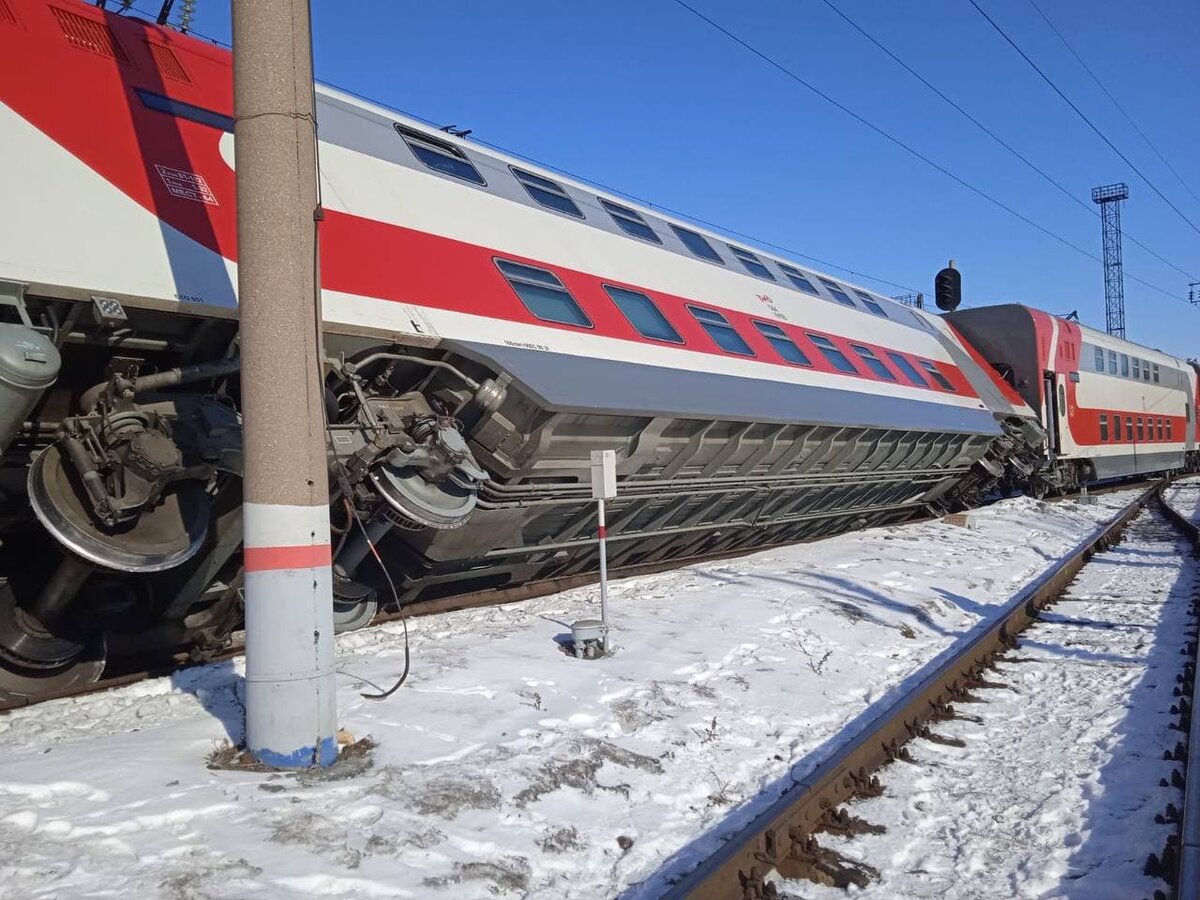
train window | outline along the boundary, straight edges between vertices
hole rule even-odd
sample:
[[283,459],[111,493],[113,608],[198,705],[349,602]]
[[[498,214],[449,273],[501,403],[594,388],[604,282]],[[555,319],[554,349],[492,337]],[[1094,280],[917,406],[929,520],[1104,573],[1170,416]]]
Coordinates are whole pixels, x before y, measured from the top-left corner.
[[1104,356],[1104,352],[1102,348],[1096,346],[1095,351],[1095,369],[1099,372],[1103,372],[1105,367]]
[[438,172],[483,186],[487,183],[461,149],[455,145],[394,122],[394,128],[417,158],[427,167]]
[[753,351],[736,330],[723,315],[713,310],[689,305],[688,309],[710,337],[720,348],[732,353],[749,356],[755,355]]
[[897,381],[896,377],[873,352],[867,347],[855,344],[851,344],[852,349],[856,352],[872,372],[879,377],[888,381]]
[[799,270],[789,265],[777,262],[780,269],[794,286],[801,290],[814,296],[820,296],[818,291],[807,276]]
[[1144,420],[1139,416],[1136,421],[1137,423],[1137,440],[1141,441],[1145,440]]
[[869,295],[862,291],[856,289],[854,292],[869,311],[879,316],[886,317],[887,314],[882,306]]
[[724,261],[708,240],[698,233],[672,223],[669,225],[688,250],[698,257],[723,265]]
[[1142,373],[1143,381],[1149,381],[1151,376],[1151,364],[1147,361],[1143,361]]
[[733,245],[727,245],[734,255],[751,274],[774,281],[777,281],[771,273],[755,254],[749,251]]
[[944,376],[933,362],[925,360],[920,360],[921,365],[930,375],[934,382],[945,390],[951,391],[955,390],[951,383]]
[[1109,441],[1109,427],[1107,414],[1099,414],[1099,425],[1100,441]]
[[602,198],[598,198],[599,202],[610,215],[618,226],[629,235],[659,244],[663,243],[660,238],[637,211]]
[[787,334],[782,328],[773,324],[755,321],[754,325],[784,360],[798,365],[811,366],[811,361]]
[[1125,417],[1125,428],[1129,440],[1134,440],[1135,434],[1133,421],[1132,417]]
[[539,319],[565,324],[592,328],[591,321],[556,276],[549,271],[499,259],[495,259],[496,264],[526,307]]
[[1120,441],[1123,439],[1122,432],[1122,420],[1120,414],[1113,414],[1114,441]]
[[844,305],[850,306],[854,306],[853,301],[837,283],[825,278],[820,278],[821,283],[827,288],[836,301]]
[[1140,379],[1141,375],[1141,360],[1136,357],[1132,357],[1132,377],[1135,379]]
[[235,127],[233,118],[210,110],[138,88],[134,90],[145,107],[153,110],[186,119],[231,133]]
[[1163,421],[1160,417],[1157,421],[1157,439],[1161,442],[1164,438],[1164,425]]
[[[928,382],[921,376],[917,370],[906,358],[895,352],[888,351],[887,356],[895,366],[915,384],[924,387],[928,387]],[[1011,380],[1011,369],[1007,377]]]
[[858,370],[845,354],[828,338],[808,332],[808,337],[834,367],[844,373],[859,374]]
[[1130,361],[1129,356],[1125,354],[1121,354],[1121,375],[1124,377],[1129,377],[1130,373]]
[[583,213],[560,185],[551,180],[511,165],[511,171],[533,200],[542,206],[583,219]]
[[1160,376],[1159,367],[1156,363],[1152,365],[1153,381],[1155,383],[1160,383]]
[[1173,439],[1172,432],[1172,420],[1168,419],[1166,422],[1166,438],[1169,442]]
[[642,293],[604,284],[603,288],[634,329],[647,338],[681,344],[685,342],[665,316],[648,296]]
[[1108,350],[1108,360],[1109,374],[1116,375],[1118,371],[1117,354],[1116,350]]

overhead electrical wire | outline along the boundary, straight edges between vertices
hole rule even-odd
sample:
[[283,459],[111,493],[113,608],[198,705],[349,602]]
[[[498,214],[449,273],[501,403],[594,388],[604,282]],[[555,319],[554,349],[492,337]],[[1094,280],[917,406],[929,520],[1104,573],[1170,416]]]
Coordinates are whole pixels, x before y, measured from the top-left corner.
[[1130,159],[1115,146],[1112,142],[1044,72],[975,0],[967,0],[993,28],[1030,66],[1119,158],[1158,196],[1185,222],[1200,235],[1200,228],[1171,201]]
[[[1094,205],[1086,202],[1007,142],[899,57],[838,7],[832,0],[822,0],[829,8],[880,50],[993,140],[1086,212],[1093,218],[1099,218],[1099,214]],[[1147,245],[1125,230],[1124,237],[1158,260],[1191,280],[1200,280],[1193,274],[1169,261]]]
[[[1097,262],[1102,262],[1101,258],[1037,222],[980,188],[961,177],[818,88],[793,71],[747,42],[683,0],[672,1],[809,91],[884,138],[965,188],[1047,236],[1077,252]],[[1166,296],[1187,304],[1187,299],[1159,286],[1126,272],[1126,277]]]
[[1183,178],[1115,98],[1085,61],[1034,0],[1028,0],[1032,6],[1093,81],[1108,98],[1130,125],[1193,198],[1200,202],[1200,197]]

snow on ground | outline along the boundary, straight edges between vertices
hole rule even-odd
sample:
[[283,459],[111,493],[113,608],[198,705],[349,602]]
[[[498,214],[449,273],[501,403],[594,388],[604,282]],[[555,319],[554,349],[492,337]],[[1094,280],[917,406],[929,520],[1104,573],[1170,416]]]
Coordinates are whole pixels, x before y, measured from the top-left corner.
[[[1173,686],[1184,659],[1180,653],[1190,621],[1187,609],[1200,569],[1176,530],[1157,512],[1146,511],[1130,526],[1121,545],[1092,559],[1061,600],[1021,637],[1021,647],[986,677],[1009,687],[978,692],[984,703],[958,706],[965,718],[937,724],[936,734],[965,742],[962,748],[920,740],[910,745],[915,764],[893,764],[881,773],[886,795],[851,805],[851,812],[887,829],[886,833],[843,840],[824,836],[821,843],[881,869],[881,880],[850,896],[894,900],[913,898],[1075,898],[1079,900],[1137,900],[1167,886],[1142,874],[1149,853],[1160,854],[1174,826],[1153,821],[1169,802],[1181,805],[1182,791],[1158,783],[1180,765],[1161,759],[1184,735],[1169,728]],[[847,897],[847,892],[798,883],[787,886],[788,893],[816,900]]]
[[1164,498],[1170,506],[1182,515],[1189,518],[1194,522],[1200,523],[1200,478],[1190,478],[1175,482],[1164,489]]
[[0,766],[0,896],[18,898],[555,897],[656,897],[671,876],[687,869],[836,745],[838,732],[951,647],[1054,559],[1096,531],[1132,495],[1108,494],[1092,505],[1012,499],[972,514],[973,529],[940,522],[880,529],[621,582],[610,591],[618,654],[601,661],[576,661],[559,650],[571,620],[595,614],[595,587],[502,607],[453,613],[411,622],[413,675],[387,702],[361,699],[359,677],[387,685],[403,664],[399,624],[339,637],[339,708],[342,727],[380,742],[370,771],[340,780],[207,770],[204,759],[223,739],[242,739],[242,665],[231,662],[0,717],[5,756]]

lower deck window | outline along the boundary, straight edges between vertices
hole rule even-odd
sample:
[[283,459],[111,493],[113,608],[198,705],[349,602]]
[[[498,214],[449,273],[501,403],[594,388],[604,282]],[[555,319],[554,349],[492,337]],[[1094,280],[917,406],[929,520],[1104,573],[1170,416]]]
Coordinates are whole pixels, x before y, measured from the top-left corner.
[[1109,441],[1109,422],[1107,414],[1100,414],[1099,419],[1100,441]]
[[591,328],[592,322],[556,276],[551,272],[522,264],[496,259],[496,264],[522,302],[535,317],[546,321]]
[[1144,420],[1140,417],[1137,420],[1137,438],[1140,442],[1145,440]]
[[921,365],[929,374],[935,383],[945,390],[950,391],[955,391],[954,387],[945,376],[941,373],[936,364],[931,361],[925,360],[920,360]]
[[1133,421],[1132,417],[1125,417],[1125,426],[1128,438],[1131,441],[1135,439],[1135,434]]
[[753,351],[736,330],[723,315],[713,310],[688,305],[689,311],[717,346],[728,352],[740,355],[753,356]]
[[811,361],[790,338],[783,329],[778,326],[768,323],[755,321],[755,326],[784,360],[801,366],[811,366]]
[[[928,382],[924,379],[913,365],[904,357],[897,353],[889,351],[887,355],[894,365],[915,384],[922,387],[928,387]],[[1009,376],[1011,379],[1011,371]]]
[[855,344],[851,344],[852,349],[856,352],[872,372],[877,376],[888,381],[897,381],[896,377],[870,349],[864,346]]
[[1168,419],[1166,422],[1166,438],[1169,442],[1173,439],[1172,434],[1172,420]]
[[834,367],[842,372],[852,374],[859,374],[858,370],[844,353],[829,339],[822,336],[809,333],[808,337]]
[[1114,414],[1113,418],[1114,440],[1119,441],[1123,440],[1122,433],[1122,420],[1120,415]]
[[1159,441],[1164,440],[1164,424],[1162,419],[1157,419],[1157,437]]
[[648,296],[642,293],[605,284],[604,289],[635,330],[647,338],[681,344],[683,340],[666,317]]

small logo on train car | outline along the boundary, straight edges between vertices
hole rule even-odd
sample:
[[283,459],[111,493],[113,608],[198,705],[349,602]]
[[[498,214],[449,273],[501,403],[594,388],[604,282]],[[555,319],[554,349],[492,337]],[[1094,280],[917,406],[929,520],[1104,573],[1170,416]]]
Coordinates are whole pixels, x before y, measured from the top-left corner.
[[156,164],[155,167],[168,190],[173,196],[213,205],[219,205],[218,201],[208,186],[204,178],[196,174]]

